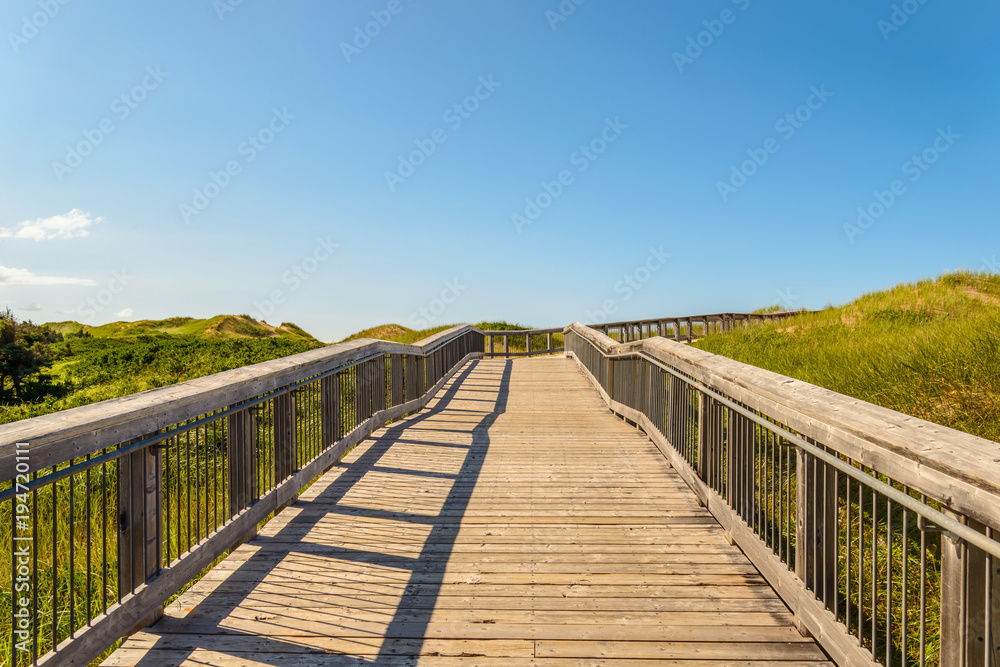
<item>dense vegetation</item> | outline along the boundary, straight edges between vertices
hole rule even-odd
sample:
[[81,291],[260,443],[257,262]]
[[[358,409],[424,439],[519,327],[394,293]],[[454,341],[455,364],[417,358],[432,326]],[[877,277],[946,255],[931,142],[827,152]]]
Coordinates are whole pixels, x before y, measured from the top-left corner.
[[1000,276],[960,272],[863,296],[846,305],[797,316],[781,322],[759,325],[707,337],[695,343],[697,347],[911,415],[994,440],[1000,440],[1000,288]]
[[45,338],[32,347],[41,360],[17,400],[12,398],[0,406],[0,424],[36,416],[167,385],[320,347],[321,343],[294,325],[284,324],[276,328],[257,322],[246,316],[224,316],[206,320],[186,318],[86,327],[74,322],[64,322],[38,327],[29,323],[19,325]]
[[17,320],[10,308],[0,312],[0,404],[18,404],[41,399],[55,391],[50,378],[44,371],[51,363],[52,357],[51,345],[61,340],[62,336],[48,327],[36,325],[29,321],[23,322]]

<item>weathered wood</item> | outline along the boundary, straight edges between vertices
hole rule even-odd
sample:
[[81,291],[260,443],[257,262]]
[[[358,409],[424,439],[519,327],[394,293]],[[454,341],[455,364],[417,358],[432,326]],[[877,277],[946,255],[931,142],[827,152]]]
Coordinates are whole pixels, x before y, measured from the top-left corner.
[[853,667],[872,667],[876,665],[866,651],[858,646],[856,641],[836,619],[805,586],[802,581],[774,556],[770,549],[747,525],[726,500],[706,485],[680,455],[671,443],[659,433],[647,416],[614,400],[602,389],[585,365],[580,364],[581,369],[607,404],[616,412],[636,422],[645,432],[703,504],[721,524],[727,537],[740,547],[763,576],[796,615],[801,627],[820,643],[838,665]]
[[423,354],[454,337],[476,329],[467,325],[460,325],[433,335],[415,345],[360,339],[211,375],[170,386],[7,424],[0,425],[0,480],[12,479],[14,472],[17,442],[31,442],[33,467],[42,469],[156,432],[189,419],[235,405],[301,380],[378,353]]
[[754,653],[761,667],[771,660],[800,666],[828,664],[820,649],[795,631],[793,617],[772,592],[644,436],[611,416],[573,364],[562,356],[532,360],[479,362],[463,370],[426,411],[378,432],[347,455],[348,465],[334,468],[263,528],[261,538],[242,546],[168,608],[164,621],[131,639],[104,664],[167,664],[181,654],[211,664],[256,660],[305,665],[314,656],[341,662],[346,655],[366,656],[369,664],[390,664],[395,655],[454,655],[473,664],[495,654],[499,665],[512,665],[506,653],[563,652],[567,664],[588,664],[574,655],[599,656],[612,651],[630,659],[663,653],[709,666]]
[[391,388],[390,395],[391,405],[397,405],[405,402],[403,379],[403,357],[400,355],[390,355],[389,379]]
[[279,482],[289,477],[297,468],[297,442],[296,395],[294,391],[289,391],[273,397],[274,421],[274,452],[275,480]]
[[837,498],[834,470],[814,457],[800,450],[796,450],[796,530],[795,573],[827,608],[833,610],[833,597],[837,582],[836,574],[837,552]]
[[[161,558],[157,527],[161,487],[161,459],[158,448],[147,447],[126,455],[120,459],[118,477],[118,588],[120,596],[125,596],[143,585],[160,571]],[[140,626],[156,620],[159,614],[154,614]]]
[[228,481],[229,517],[235,516],[248,506],[257,486],[257,467],[255,463],[255,454],[257,450],[257,409],[252,407],[229,414],[226,419]]
[[664,339],[657,338],[622,346],[583,325],[575,324],[567,329],[592,340],[603,350],[612,354],[643,352],[692,377],[706,386],[752,409],[760,411],[804,436],[946,504],[956,512],[995,527],[1000,526],[1000,459],[996,455],[996,443],[887,409],[797,380]]
[[[944,534],[941,544],[941,665],[1000,665],[1000,563],[963,541],[950,539]],[[987,528],[982,524],[949,512],[952,517],[984,533]]]
[[[320,383],[321,401],[321,432],[322,446],[326,447],[335,443],[342,436],[340,383],[337,375],[332,375],[322,378]],[[402,379],[402,357],[395,354],[393,358],[394,362],[398,361],[399,373],[398,389],[400,394],[397,401],[394,394],[394,403],[404,403]]]
[[185,557],[162,569],[159,575],[116,604],[109,606],[107,614],[100,615],[76,632],[75,636],[60,643],[58,650],[39,659],[39,665],[64,667],[84,667],[134,628],[136,619],[146,618],[162,609],[162,604],[220,556],[240,542],[243,537],[254,532],[258,524],[270,514],[297,498],[301,489],[322,473],[339,462],[344,453],[363,441],[383,424],[422,409],[446,383],[468,362],[481,357],[481,353],[473,353],[466,356],[423,396],[408,403],[380,412],[345,436],[338,444],[314,459],[233,519],[205,538]]

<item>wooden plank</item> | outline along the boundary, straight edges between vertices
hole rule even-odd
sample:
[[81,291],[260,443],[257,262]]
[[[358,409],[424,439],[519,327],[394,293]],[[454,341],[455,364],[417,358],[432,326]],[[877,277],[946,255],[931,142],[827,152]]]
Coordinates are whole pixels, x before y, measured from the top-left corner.
[[798,633],[792,615],[755,569],[645,436],[612,416],[572,361],[562,356],[529,360],[478,361],[443,386],[426,410],[373,433],[291,505],[166,609],[165,618],[147,631],[133,636],[105,665],[178,664],[185,660],[207,664],[306,664],[334,653],[384,665],[403,658],[519,664],[640,664],[653,659],[693,665],[830,664],[814,642]]
[[667,340],[658,338],[621,346],[596,331],[575,323],[566,329],[593,341],[603,350],[614,354],[641,351],[674,367],[709,387],[792,428],[799,433],[933,498],[944,501],[955,512],[1000,529],[1000,457],[996,456],[997,443],[884,408],[797,380]]
[[611,399],[603,390],[586,368],[580,366],[602,398],[617,412],[632,418],[649,436],[663,454],[674,466],[678,473],[719,521],[729,538],[739,545],[775,590],[795,613],[802,628],[818,640],[839,665],[863,667],[875,666],[869,653],[858,646],[857,642],[805,585],[776,558],[769,548],[747,525],[726,500],[705,484],[671,444],[654,426],[647,416]]
[[354,429],[337,444],[293,474],[290,478],[203,540],[178,561],[162,569],[159,575],[116,604],[109,606],[107,613],[98,616],[57,647],[57,651],[46,655],[38,661],[38,665],[85,666],[135,627],[136,619],[144,619],[157,612],[164,602],[227,551],[256,529],[257,524],[298,496],[299,491],[321,473],[337,463],[344,454],[384,424],[422,409],[434,396],[466,363],[481,357],[481,353],[471,353],[464,358],[424,395],[403,405],[382,411]]

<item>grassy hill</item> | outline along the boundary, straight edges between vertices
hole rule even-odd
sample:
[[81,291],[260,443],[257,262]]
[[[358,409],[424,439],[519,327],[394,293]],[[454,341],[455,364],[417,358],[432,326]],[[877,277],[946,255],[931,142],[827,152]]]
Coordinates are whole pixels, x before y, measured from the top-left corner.
[[[422,330],[415,330],[396,324],[385,324],[360,331],[339,342],[346,342],[362,338],[371,338],[409,344],[419,341],[427,337],[457,325],[449,324]],[[481,322],[475,325],[478,329],[495,331],[510,330],[524,330],[532,327],[501,321]]]
[[0,406],[0,424],[114,398],[320,347],[324,344],[294,324],[284,323],[276,327],[255,320],[247,316],[224,316],[206,319],[176,318],[155,321],[119,322],[93,327],[74,322],[59,322],[46,325],[63,335],[63,341],[49,346],[54,362],[49,371],[59,389],[43,401],[19,405]]
[[88,326],[73,321],[50,323],[47,326],[64,335],[79,335],[82,331],[96,338],[133,338],[138,336],[162,334],[176,336],[194,336],[212,339],[231,338],[281,338],[319,342],[313,337],[294,324],[284,323],[276,327],[257,321],[246,315],[221,315],[212,318],[202,319],[179,317],[160,320],[142,320],[134,322],[116,322],[98,326]]
[[760,325],[706,337],[695,343],[696,347],[812,383],[851,396],[993,440],[1000,440],[1000,276],[966,272],[960,272],[861,296],[848,304],[793,317],[778,323]]

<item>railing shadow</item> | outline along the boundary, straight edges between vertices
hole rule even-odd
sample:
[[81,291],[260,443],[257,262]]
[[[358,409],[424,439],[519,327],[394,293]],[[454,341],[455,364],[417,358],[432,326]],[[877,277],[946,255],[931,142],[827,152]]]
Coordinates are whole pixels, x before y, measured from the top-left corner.
[[[459,394],[462,383],[470,378],[481,362],[474,361],[461,370],[430,408],[387,428],[354,462],[341,464],[347,470],[313,501],[298,501],[294,507],[308,507],[307,502],[316,502],[327,508],[327,512],[301,512],[272,537],[258,536],[249,543],[254,546],[291,545],[277,555],[274,549],[262,549],[232,570],[226,582],[221,583],[182,618],[165,616],[145,632],[159,637],[134,664],[143,667],[160,667],[183,663],[199,647],[239,658],[252,651],[255,663],[287,665],[291,654],[325,654],[324,661],[332,665],[338,656],[350,664],[397,662],[402,655],[419,655],[444,578],[444,571],[458,535],[458,521],[442,521],[440,516],[391,512],[381,509],[337,505],[365,475],[374,472],[395,475],[414,475],[441,482],[453,479],[452,489],[440,507],[440,513],[459,517],[467,508],[489,446],[489,428],[506,409],[512,361],[504,363],[500,384],[491,408],[476,424],[462,430],[472,436],[457,474],[409,470],[381,463],[394,444],[402,441],[456,449],[464,446],[402,437],[403,433],[445,410]],[[265,636],[228,627],[221,631],[218,625],[245,603],[285,559],[292,554],[327,560],[333,573],[339,564],[377,565],[411,572],[393,611],[389,612],[391,594],[386,596],[386,616],[391,613],[377,654],[363,656],[346,651],[339,656],[309,645],[309,637]],[[421,551],[417,557],[387,554],[309,542],[308,535],[330,514],[384,520],[422,527],[426,533]],[[338,637],[338,626],[350,627],[350,606],[310,607],[312,615],[325,619],[323,637]],[[215,635],[221,639],[213,646],[186,645],[180,638],[183,634]],[[294,597],[289,599],[284,620],[293,628],[297,615]],[[304,593],[311,592],[308,580],[294,581]],[[365,596],[364,583],[354,582],[359,596]],[[405,643],[405,653],[400,652],[400,640]],[[370,639],[377,640],[379,636],[372,632]],[[350,639],[362,633],[351,632]],[[343,580],[349,582],[349,571]]]

